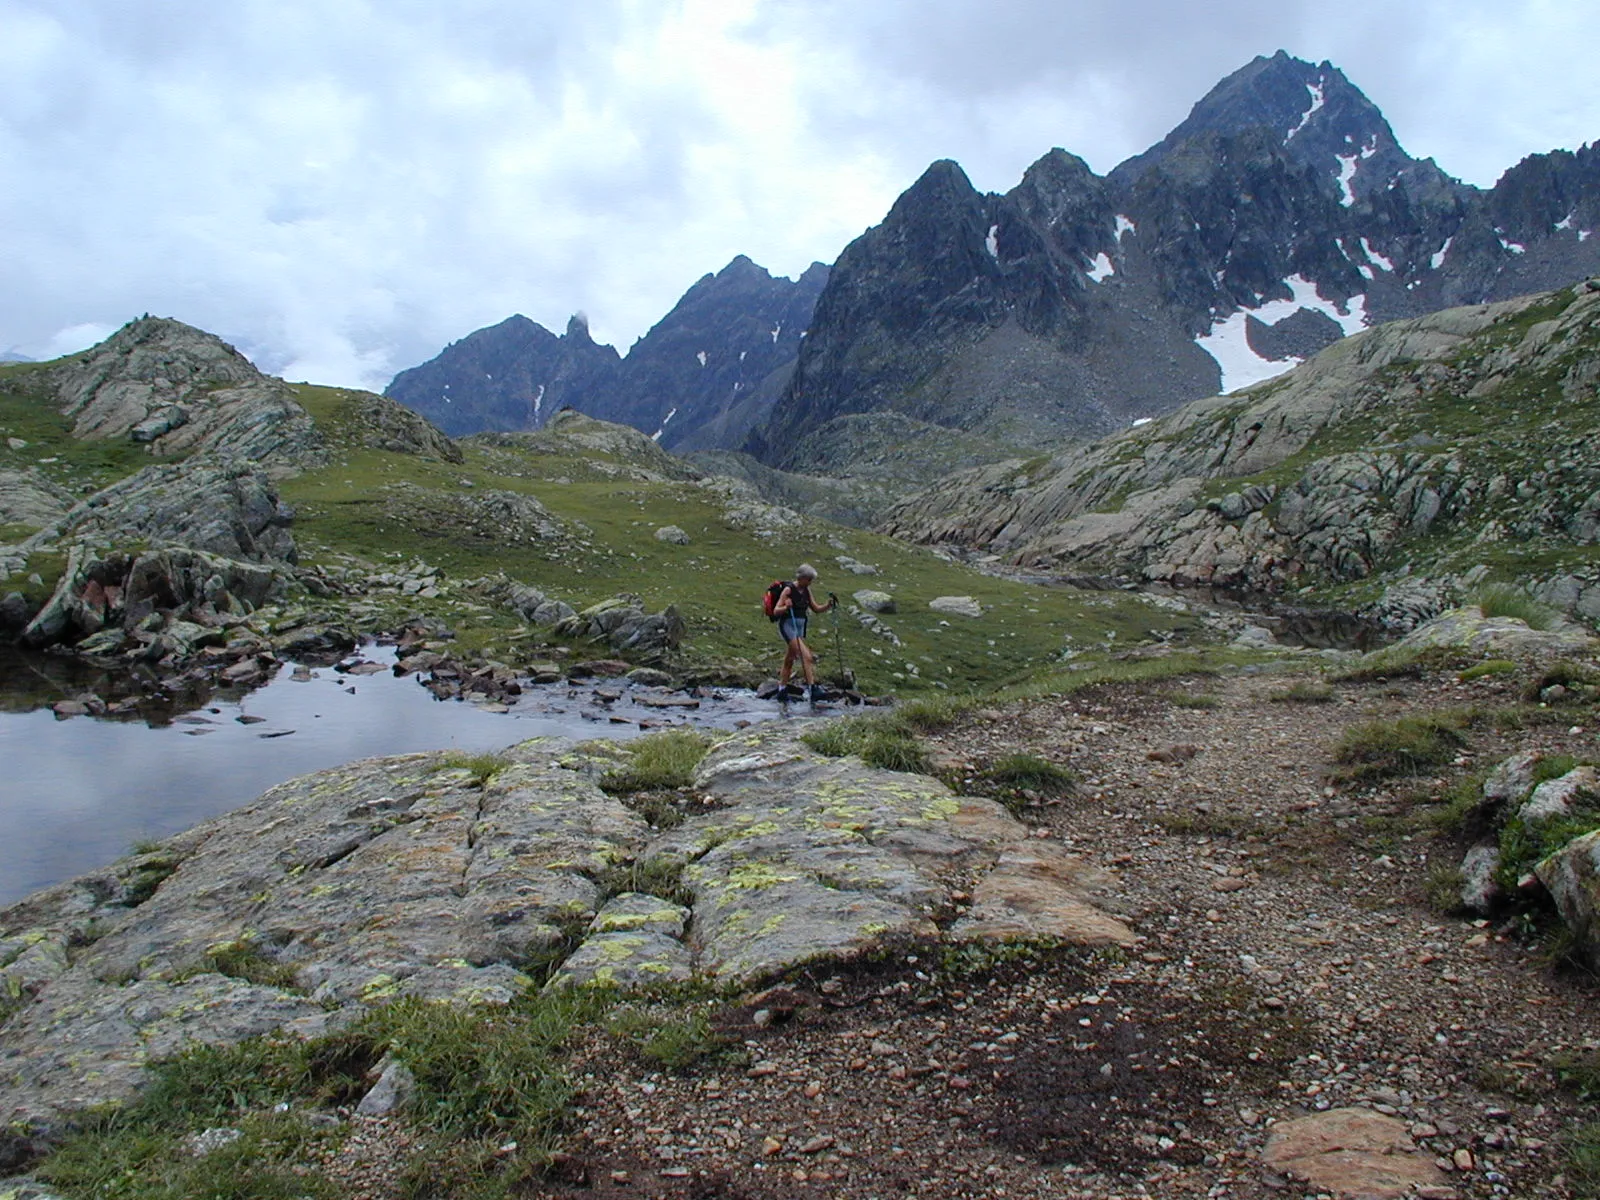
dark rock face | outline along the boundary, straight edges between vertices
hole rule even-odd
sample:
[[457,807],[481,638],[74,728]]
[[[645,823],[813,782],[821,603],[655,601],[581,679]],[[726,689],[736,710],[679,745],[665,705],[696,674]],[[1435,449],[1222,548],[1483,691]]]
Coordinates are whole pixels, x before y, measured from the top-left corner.
[[787,381],[828,270],[816,263],[796,281],[775,277],[742,255],[719,272],[704,276],[624,357],[590,339],[586,325],[576,317],[559,339],[525,317],[516,316],[455,343],[430,362],[397,375],[386,394],[422,414],[449,434],[539,429],[565,406],[657,436],[663,447],[687,449],[735,446],[765,417]]
[[845,248],[820,299],[788,389],[746,448],[765,462],[793,469],[815,469],[810,449],[843,416],[888,410],[1026,449],[1102,434],[1200,397],[1269,377],[1363,325],[1565,285],[1600,268],[1600,149],[1531,156],[1485,193],[1405,154],[1380,111],[1330,63],[1305,63],[1282,53],[1252,62],[1217,85],[1161,143],[1100,178],[1070,153],[1051,151],[1005,196],[978,194],[954,162],[935,163],[897,202],[884,221]]
[[587,397],[605,392],[613,380],[621,360],[613,348],[594,344],[585,322],[575,316],[560,338],[524,316],[515,315],[495,326],[480,330],[449,346],[433,360],[398,374],[384,394],[422,415],[448,435],[457,436],[488,430],[536,429],[563,407],[580,407]]

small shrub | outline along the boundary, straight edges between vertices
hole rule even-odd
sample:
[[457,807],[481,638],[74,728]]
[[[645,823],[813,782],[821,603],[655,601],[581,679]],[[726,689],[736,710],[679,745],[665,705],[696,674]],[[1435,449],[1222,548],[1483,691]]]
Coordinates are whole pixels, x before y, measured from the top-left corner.
[[693,730],[675,729],[639,738],[628,745],[629,760],[627,764],[608,772],[602,777],[600,785],[606,792],[617,793],[670,790],[691,786],[695,769],[710,748],[711,740],[705,735]]
[[1585,1102],[1600,1101],[1600,1049],[1591,1048],[1583,1050],[1570,1050],[1558,1052],[1550,1057],[1549,1064],[1558,1082],[1563,1088],[1576,1094],[1578,1099]]
[[1445,715],[1435,714],[1366,723],[1347,730],[1333,751],[1335,760],[1346,768],[1342,777],[1355,781],[1371,781],[1398,776],[1417,775],[1449,763],[1466,742],[1456,719]]
[[1525,822],[1518,816],[1513,816],[1506,824],[1500,836],[1500,862],[1495,874],[1496,880],[1509,891],[1515,891],[1518,880],[1531,871],[1541,861],[1577,838],[1600,829],[1600,807],[1592,803],[1575,806],[1570,815],[1558,816],[1545,821]]
[[1269,699],[1275,702],[1286,703],[1321,704],[1332,702],[1334,698],[1334,691],[1327,683],[1302,680],[1294,683],[1288,687],[1272,694]]
[[1500,617],[1521,620],[1532,630],[1549,630],[1558,618],[1555,610],[1536,601],[1514,585],[1506,584],[1491,584],[1478,589],[1471,598],[1486,617]]
[[1516,664],[1507,660],[1493,659],[1480,663],[1461,672],[1458,678],[1462,682],[1469,682],[1483,678],[1501,676],[1514,673],[1517,669]]

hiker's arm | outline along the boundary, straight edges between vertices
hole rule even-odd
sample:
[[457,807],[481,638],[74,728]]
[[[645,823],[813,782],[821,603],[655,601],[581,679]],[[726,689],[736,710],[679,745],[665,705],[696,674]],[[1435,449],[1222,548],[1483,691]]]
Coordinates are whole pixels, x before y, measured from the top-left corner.
[[791,588],[785,587],[782,591],[778,600],[774,606],[773,611],[779,613],[790,613],[792,616],[793,600]]

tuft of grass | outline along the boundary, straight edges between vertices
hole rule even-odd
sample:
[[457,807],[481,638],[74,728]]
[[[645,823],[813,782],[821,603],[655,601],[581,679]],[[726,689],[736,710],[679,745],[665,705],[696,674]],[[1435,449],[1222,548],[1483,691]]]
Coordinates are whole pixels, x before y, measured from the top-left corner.
[[972,707],[972,701],[963,698],[947,696],[935,696],[916,699],[902,704],[891,710],[887,718],[892,724],[912,733],[934,733],[948,728]]
[[1530,683],[1524,694],[1524,699],[1530,702],[1547,701],[1547,690],[1559,686],[1565,688],[1568,694],[1562,700],[1579,702],[1593,700],[1600,691],[1600,674],[1583,664],[1567,661],[1553,664]]
[[629,1005],[615,1011],[607,1022],[607,1031],[631,1047],[642,1057],[670,1071],[681,1072],[705,1060],[728,1061],[730,1053],[738,1054],[736,1044],[714,1030],[706,1009],[702,1004],[686,1010]]
[[694,771],[709,749],[712,741],[705,735],[694,730],[674,729],[646,736],[627,744],[628,764],[606,772],[599,785],[610,793],[629,793],[647,791],[665,791],[691,786]]
[[1057,764],[1033,754],[1015,753],[996,760],[982,775],[983,781],[994,788],[1000,801],[1014,814],[1035,800],[1060,798],[1071,794],[1076,782],[1071,772]]
[[1532,630],[1549,630],[1558,618],[1555,610],[1536,601],[1514,585],[1501,583],[1486,585],[1475,592],[1469,600],[1479,607],[1486,618],[1495,617],[1510,618],[1523,621]]
[[1194,709],[1214,709],[1220,706],[1221,700],[1216,696],[1209,693],[1172,693],[1165,698],[1175,707]]
[[1475,816],[1483,803],[1483,785],[1485,777],[1482,773],[1473,773],[1453,779],[1438,800],[1438,806],[1429,815],[1429,823],[1442,832],[1448,834],[1459,834],[1469,832]]
[[1600,1101],[1600,1048],[1591,1047],[1581,1050],[1566,1050],[1555,1053],[1549,1058],[1549,1064],[1559,1084],[1564,1088],[1576,1094],[1578,1099],[1585,1102]]
[[214,948],[194,965],[180,974],[178,980],[205,973],[215,973],[258,985],[296,992],[301,990],[297,984],[297,976],[293,967],[273,960],[251,942],[239,941]]
[[1465,881],[1463,874],[1458,867],[1446,864],[1438,864],[1431,869],[1424,883],[1424,896],[1429,907],[1441,915],[1451,915],[1461,912],[1461,890]]
[[685,906],[692,906],[694,898],[693,890],[684,882],[684,863],[673,858],[655,858],[648,861],[614,865],[596,878],[605,899],[629,892],[645,893]]
[[501,753],[469,753],[458,751],[451,751],[442,757],[441,766],[445,769],[462,769],[467,771],[471,778],[471,785],[480,788],[486,787],[496,776],[512,765],[512,761]]
[[137,907],[151,898],[162,883],[177,871],[182,860],[178,855],[159,849],[143,854],[130,867],[123,876],[124,888],[124,904],[129,908]]
[[1592,801],[1575,807],[1570,815],[1554,817],[1545,821],[1526,822],[1519,816],[1513,816],[1506,824],[1500,835],[1500,861],[1495,874],[1496,880],[1509,892],[1515,892],[1518,880],[1533,870],[1537,864],[1575,839],[1600,829],[1600,806]]
[[1446,713],[1403,717],[1390,721],[1368,722],[1347,730],[1334,749],[1334,760],[1346,768],[1341,775],[1348,780],[1365,782],[1400,776],[1419,775],[1449,763],[1466,743],[1458,718]]
[[928,773],[929,767],[926,752],[915,736],[891,713],[837,719],[802,735],[803,742],[820,753],[831,757],[858,756],[866,765],[878,769],[915,773]]
[[1269,699],[1274,702],[1289,703],[1320,704],[1332,702],[1334,698],[1333,689],[1326,683],[1315,681],[1301,680],[1271,694]]
[[1460,682],[1468,682],[1483,678],[1501,676],[1516,673],[1517,665],[1509,660],[1491,659],[1478,664],[1461,672],[1458,677]]
[[1567,1143],[1569,1181],[1575,1189],[1573,1194],[1581,1200],[1593,1200],[1600,1195],[1600,1121],[1579,1127],[1570,1134]]

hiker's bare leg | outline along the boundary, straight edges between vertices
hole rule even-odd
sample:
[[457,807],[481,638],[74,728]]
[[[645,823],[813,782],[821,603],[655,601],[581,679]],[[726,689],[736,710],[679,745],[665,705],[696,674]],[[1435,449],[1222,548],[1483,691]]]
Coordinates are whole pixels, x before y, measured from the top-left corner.
[[808,686],[814,686],[816,681],[813,656],[808,646],[802,640],[797,639],[795,644],[799,647],[800,657],[805,680]]
[[779,677],[780,686],[786,688],[788,687],[792,673],[793,664],[800,655],[798,647],[802,644],[798,638],[788,642],[785,655]]

